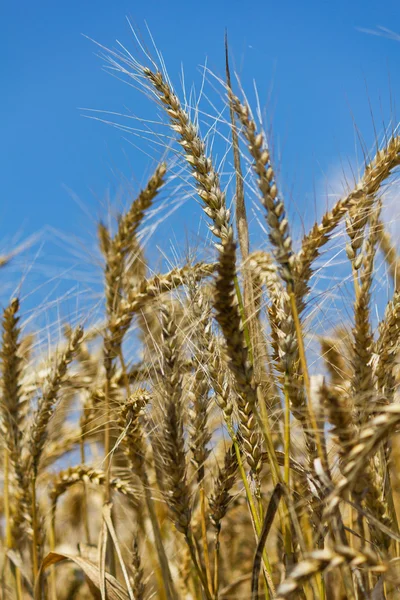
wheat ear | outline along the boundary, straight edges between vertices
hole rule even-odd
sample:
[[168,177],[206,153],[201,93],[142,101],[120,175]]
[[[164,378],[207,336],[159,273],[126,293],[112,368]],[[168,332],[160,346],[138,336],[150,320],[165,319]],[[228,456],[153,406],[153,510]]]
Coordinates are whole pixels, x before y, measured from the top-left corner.
[[327,369],[330,375],[330,379],[333,386],[338,387],[345,385],[349,372],[346,363],[346,358],[343,354],[343,350],[341,346],[341,340],[337,337],[320,337],[321,354]]
[[47,428],[50,420],[54,412],[56,403],[58,398],[58,393],[61,388],[68,366],[72,361],[83,338],[83,329],[79,326],[73,333],[63,354],[57,363],[53,374],[48,384],[47,388],[39,402],[37,410],[34,416],[29,444],[29,464],[33,474],[36,478],[40,459],[42,454],[47,435]]
[[381,443],[393,432],[400,422],[400,406],[396,404],[380,407],[380,411],[364,425],[360,431],[357,442],[348,454],[346,462],[343,469],[343,477],[338,483],[328,499],[327,506],[324,512],[325,519],[329,517],[334,509],[339,504],[344,493],[348,490],[352,490],[357,484],[357,478],[364,469],[367,462],[377,451]]
[[[4,311],[2,325],[3,325],[2,342],[0,351],[1,369],[1,388],[0,413],[1,417],[0,424],[4,442],[3,466],[4,470],[4,481],[3,485],[5,528],[5,543],[7,549],[11,549],[14,545],[20,546],[24,531],[24,514],[28,513],[27,507],[29,502],[26,492],[26,476],[22,466],[21,448],[22,426],[24,419],[24,401],[21,396],[21,380],[20,333],[18,312],[19,308],[19,300],[15,297]],[[11,480],[10,465],[16,479],[17,487],[17,508],[15,512],[18,517],[11,520],[10,484]],[[16,591],[18,600],[22,599],[22,586],[20,569],[10,564],[15,577]]]
[[144,571],[141,564],[141,559],[140,557],[137,536],[135,536],[132,547],[131,558],[131,575],[130,580],[135,600],[144,600],[146,592],[146,586],[144,580]]
[[244,338],[242,322],[238,307],[234,281],[236,273],[235,256],[235,247],[234,243],[224,245],[223,251],[220,252],[214,304],[217,321],[224,335],[226,347],[226,352],[229,366],[234,375],[236,384],[238,409],[241,425],[243,444],[248,463],[257,480],[262,465],[261,456],[261,436],[254,413],[257,402],[257,397],[253,382],[253,372],[251,364],[248,358],[248,349]]
[[383,399],[385,403],[389,403],[393,400],[395,389],[395,378],[393,372],[399,349],[400,308],[400,290],[396,290],[391,301],[387,304],[384,317],[379,326],[379,336],[375,344],[374,352],[377,358],[375,373],[377,381],[379,397]]
[[392,279],[396,289],[398,289],[400,272],[400,261],[397,250],[392,240],[391,236],[385,227],[384,223],[380,221],[377,231],[378,241],[380,248],[384,255],[388,268],[389,273]]
[[169,116],[172,129],[179,134],[179,142],[184,151],[186,160],[191,167],[196,182],[198,193],[204,203],[203,210],[212,221],[209,227],[212,232],[221,242],[233,239],[233,231],[230,221],[230,211],[226,207],[225,193],[221,190],[219,176],[213,166],[211,158],[206,155],[204,143],[201,138],[197,127],[190,119],[187,113],[182,107],[178,98],[160,72],[154,72],[147,68],[143,68],[143,74],[153,87],[159,100]]
[[2,429],[10,460],[16,475],[19,485],[23,485],[25,477],[21,462],[21,442],[24,401],[21,395],[21,384],[20,380],[22,364],[19,354],[20,340],[19,315],[18,317],[19,302],[16,297],[5,310],[3,316],[3,327],[2,344],[0,354],[2,377],[1,383],[2,393],[1,407]]
[[287,577],[280,585],[277,590],[276,600],[284,600],[290,598],[299,590],[302,585],[317,573],[326,571],[340,566],[346,564],[353,569],[367,569],[375,573],[386,573],[388,566],[380,561],[379,557],[372,552],[365,549],[361,551],[345,546],[336,546],[332,549],[316,550],[310,553],[307,557],[294,567]]
[[200,281],[209,276],[215,271],[216,266],[212,263],[205,263],[201,262],[194,265],[188,264],[181,268],[176,268],[167,273],[154,276],[153,278],[144,281],[139,285],[137,289],[132,289],[126,300],[121,303],[118,311],[110,322],[110,332],[111,332],[109,353],[111,357],[118,355],[118,351],[123,339],[131,324],[134,317],[143,307],[147,303],[162,294],[170,291],[184,284],[190,280]]
[[[68,468],[67,470],[59,472],[52,483],[49,495],[53,509],[57,503],[59,497],[67,491],[71,486],[83,481],[97,485],[102,487],[105,483],[106,477],[105,472],[99,469],[95,469],[85,465],[80,465]],[[128,498],[135,503],[137,502],[137,495],[133,487],[127,482],[117,477],[112,479],[110,483],[112,488]]]
[[136,238],[136,233],[145,214],[145,211],[150,208],[160,189],[164,183],[164,179],[166,172],[166,163],[161,163],[156,169],[146,186],[132,203],[128,211],[120,217],[117,231],[114,237],[106,242],[104,230],[104,225],[99,230],[99,236],[103,252],[106,252],[105,278],[106,282],[106,293],[107,309],[109,317],[117,311],[121,298],[121,291],[123,279],[123,275],[127,254]]
[[235,446],[232,444],[225,453],[224,466],[219,472],[217,479],[214,485],[214,489],[209,501],[210,511],[210,518],[215,529],[214,554],[214,592],[218,596],[219,584],[219,568],[221,523],[227,512],[232,497],[230,493],[234,485],[238,475],[238,461]]
[[358,422],[363,422],[367,417],[373,395],[374,384],[372,371],[370,364],[372,358],[373,342],[373,336],[370,321],[370,300],[377,240],[376,230],[381,209],[381,204],[379,201],[370,218],[370,231],[365,243],[365,251],[359,255],[362,264],[360,270],[359,283],[356,287],[356,298],[354,306],[353,351],[353,369],[352,392]]
[[134,474],[139,477],[142,485],[148,511],[154,534],[155,544],[163,575],[163,587],[168,599],[174,599],[176,596],[169,567],[168,559],[165,552],[160,529],[152,496],[145,463],[146,446],[144,434],[144,426],[142,422],[143,415],[146,405],[150,402],[151,396],[145,389],[138,390],[124,403],[119,407],[119,422],[123,437],[122,442],[123,448]]
[[391,138],[385,148],[379,151],[371,162],[366,166],[362,177],[353,189],[336,203],[332,209],[323,216],[321,223],[315,224],[311,230],[303,239],[301,249],[296,259],[297,285],[296,293],[299,299],[304,298],[309,290],[308,284],[312,275],[312,265],[318,257],[321,249],[329,240],[331,235],[351,207],[364,202],[366,198],[371,198],[376,195],[384,182],[395,168],[400,164],[400,136]]
[[[104,450],[107,464],[106,471],[109,478],[111,470],[110,435],[110,416],[111,418],[109,392],[111,381],[115,368],[115,358],[119,353],[122,339],[116,344],[112,323],[113,317],[117,313],[121,302],[125,265],[127,254],[136,238],[136,232],[144,216],[145,210],[150,207],[160,188],[163,184],[166,171],[166,166],[163,162],[156,170],[146,187],[133,202],[130,208],[119,220],[117,232],[113,239],[107,239],[103,228],[99,229],[101,243],[103,251],[107,250],[105,269],[106,291],[106,305],[108,316],[108,326],[104,341],[104,362],[106,373],[105,401],[106,405],[106,421],[104,435]],[[109,500],[109,486],[107,483],[105,491],[106,500]],[[121,353],[119,359],[123,362]]]
[[177,338],[177,327],[172,315],[166,306],[162,305],[161,309],[163,382],[162,391],[164,403],[165,419],[163,426],[163,461],[165,465],[166,478],[167,482],[168,504],[174,519],[175,527],[183,534],[189,550],[191,558],[202,585],[203,590],[208,600],[212,600],[207,577],[198,561],[191,526],[192,511],[190,499],[190,493],[187,478],[187,466],[183,426],[182,385],[182,375],[179,368],[179,344]]
[[191,311],[195,320],[195,327],[192,340],[193,346],[193,361],[195,370],[192,383],[189,392],[189,398],[191,402],[191,409],[190,446],[192,453],[192,459],[197,471],[198,483],[202,482],[204,478],[205,464],[210,452],[208,446],[211,436],[208,426],[208,414],[210,406],[210,380],[207,365],[204,365],[204,351],[207,351],[207,336],[208,328],[211,323],[211,311],[205,300],[203,294],[192,285],[189,289],[191,304]]
[[294,257],[288,222],[283,201],[279,196],[275,173],[271,163],[271,157],[262,133],[258,133],[255,122],[251,117],[249,106],[241,103],[236,96],[232,95],[232,105],[242,125],[244,135],[248,143],[248,149],[254,160],[254,169],[258,177],[258,184],[261,194],[261,201],[267,212],[266,218],[269,228],[269,238],[275,250],[275,257],[280,267],[282,279],[290,286],[294,285],[293,276]]
[[174,517],[175,526],[186,536],[188,535],[191,516],[190,496],[186,473],[187,469],[185,444],[183,433],[182,378],[179,368],[178,356],[179,356],[176,324],[167,308],[163,306],[161,310],[163,345],[162,365],[163,369],[163,394],[165,402],[165,420],[163,436],[165,446],[163,459],[168,480],[168,490],[169,504]]

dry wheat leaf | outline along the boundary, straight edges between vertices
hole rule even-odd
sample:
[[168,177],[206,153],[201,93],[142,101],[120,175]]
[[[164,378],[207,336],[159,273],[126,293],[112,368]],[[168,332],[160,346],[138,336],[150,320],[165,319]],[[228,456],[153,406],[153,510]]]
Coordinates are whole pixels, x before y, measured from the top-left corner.
[[21,556],[19,552],[10,549],[6,551],[7,557],[16,568],[18,568],[22,576],[23,577],[29,593],[32,593],[33,586],[32,585],[32,581],[30,576],[25,567]]
[[[100,593],[100,575],[98,567],[89,561],[81,557],[72,555],[54,552],[50,552],[45,558],[42,563],[35,587],[35,600],[39,600],[40,596],[40,589],[43,572],[50,566],[65,560],[69,560],[73,562],[82,570],[89,582],[91,590],[96,590]],[[106,590],[108,600],[130,600],[126,591],[116,579],[108,573],[105,574]]]

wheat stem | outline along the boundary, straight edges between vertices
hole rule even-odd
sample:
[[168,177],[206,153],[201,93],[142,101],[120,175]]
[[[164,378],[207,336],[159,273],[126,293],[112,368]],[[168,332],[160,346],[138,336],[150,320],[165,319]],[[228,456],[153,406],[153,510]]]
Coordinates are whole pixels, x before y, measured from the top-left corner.
[[303,334],[299,316],[294,292],[290,292],[289,295],[296,333],[303,378],[306,392],[308,410],[310,421],[318,452],[318,455],[325,472],[328,472],[323,445],[320,434],[314,409],[312,403],[310,386],[310,382],[307,363]]
[[37,476],[33,475],[31,481],[32,522],[33,533],[32,546],[32,562],[33,576],[33,580],[35,583],[37,578],[38,572],[38,524],[37,515],[36,492],[36,477]]
[[[56,546],[56,537],[55,514],[55,505],[53,505],[51,511],[50,524],[49,539],[49,543],[51,552],[55,552]],[[52,600],[57,600],[56,574],[55,569],[55,565],[51,565],[50,572],[50,588],[51,596]]]
[[213,595],[213,585],[211,571],[211,567],[208,544],[207,537],[206,512],[206,504],[205,497],[204,482],[202,482],[199,489],[200,503],[201,526],[202,542],[205,567],[207,583],[210,594]]
[[[230,423],[226,423],[228,431],[233,443],[236,455],[239,470],[243,484],[245,488],[247,501],[249,506],[252,519],[257,539],[261,531],[261,523],[257,508],[255,504],[243,463],[237,437]],[[272,579],[272,572],[267,553],[264,550],[263,555],[263,562],[268,580],[268,584],[273,594],[274,594],[274,585]]]

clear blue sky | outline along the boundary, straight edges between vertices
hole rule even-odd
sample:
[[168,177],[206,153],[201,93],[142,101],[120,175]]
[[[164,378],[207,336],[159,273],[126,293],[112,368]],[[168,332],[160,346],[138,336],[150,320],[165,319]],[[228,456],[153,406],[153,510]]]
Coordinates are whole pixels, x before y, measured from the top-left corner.
[[[224,67],[223,44],[224,29],[228,28],[232,56],[246,88],[256,77],[263,105],[272,85],[273,127],[275,141],[281,150],[286,185],[301,211],[315,184],[319,186],[324,174],[335,168],[341,159],[354,158],[354,137],[353,118],[368,144],[373,140],[368,93],[378,129],[393,116],[390,106],[390,94],[400,102],[400,42],[361,33],[358,28],[376,29],[380,24],[400,33],[400,3],[395,0],[386,0],[384,10],[373,0],[304,1],[271,2],[267,0],[231,1],[135,1],[71,0],[64,2],[23,0],[19,2],[3,2],[0,9],[1,91],[0,97],[1,131],[1,170],[0,239],[18,232],[28,236],[48,224],[68,236],[73,233],[81,237],[94,228],[90,218],[72,199],[68,189],[78,197],[94,220],[100,215],[107,188],[116,189],[121,174],[140,183],[149,172],[150,163],[143,154],[127,143],[120,132],[101,123],[83,118],[81,107],[140,113],[146,100],[141,95],[105,73],[94,45],[80,34],[85,34],[110,47],[117,38],[128,47],[134,47],[126,15],[144,32],[144,20],[148,24],[165,59],[172,80],[178,83],[182,60],[187,82],[199,81],[199,67],[207,57],[211,68],[221,74]],[[183,215],[188,220],[197,208],[186,206]]]

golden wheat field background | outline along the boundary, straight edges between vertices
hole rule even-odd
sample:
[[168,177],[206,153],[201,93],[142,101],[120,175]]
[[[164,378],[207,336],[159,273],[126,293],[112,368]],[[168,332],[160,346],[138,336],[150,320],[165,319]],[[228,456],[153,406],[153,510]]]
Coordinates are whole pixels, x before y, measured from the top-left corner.
[[[400,381],[400,264],[396,242],[386,225],[385,210],[388,194],[398,194],[397,170],[400,164],[400,136],[393,119],[370,149],[360,141],[360,170],[348,179],[346,191],[310,229],[300,234],[285,208],[273,156],[256,107],[250,107],[245,93],[230,74],[227,50],[225,77],[214,77],[226,110],[215,122],[226,127],[228,152],[234,168],[228,185],[199,124],[199,110],[175,92],[160,54],[98,47],[107,66],[147,96],[150,106],[164,125],[163,158],[154,154],[153,171],[143,189],[129,197],[126,210],[113,222],[109,217],[98,223],[98,243],[103,262],[102,318],[93,323],[86,313],[79,316],[80,325],[62,323],[57,344],[37,343],[37,333],[28,326],[23,300],[12,296],[2,313],[0,408],[1,440],[1,599],[204,600],[252,599],[400,599],[400,406],[397,388]],[[179,248],[186,260],[160,272],[147,263],[142,223],[166,195],[173,202],[182,178],[189,183],[202,207],[210,233],[197,248]],[[257,203],[261,242],[255,245],[249,231],[249,197]],[[346,295],[338,293],[335,280],[321,285],[333,257],[347,288]],[[0,276],[7,278],[13,248],[0,261]]]

